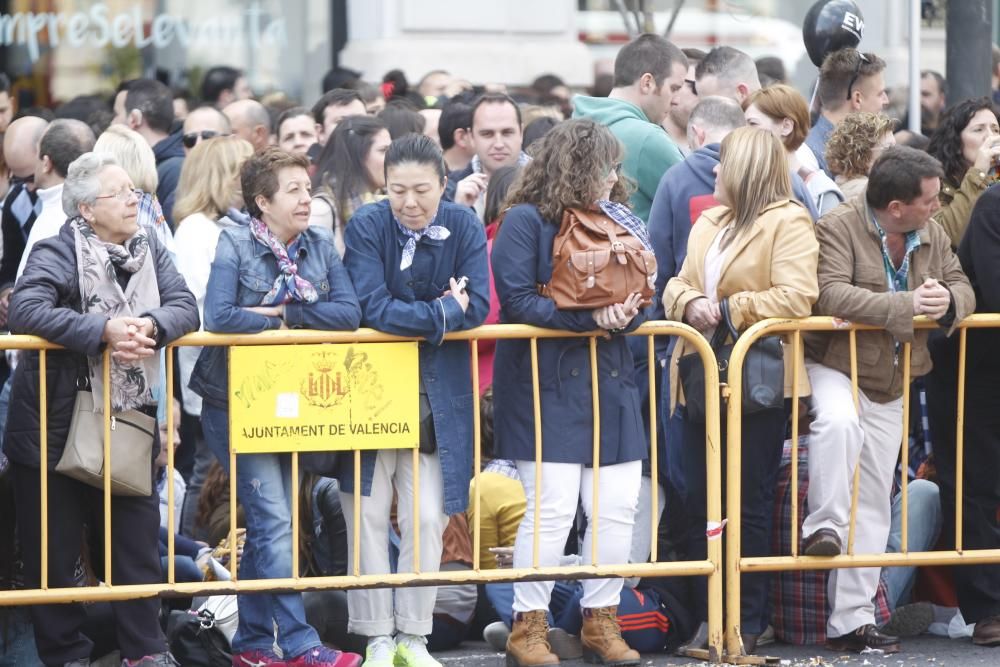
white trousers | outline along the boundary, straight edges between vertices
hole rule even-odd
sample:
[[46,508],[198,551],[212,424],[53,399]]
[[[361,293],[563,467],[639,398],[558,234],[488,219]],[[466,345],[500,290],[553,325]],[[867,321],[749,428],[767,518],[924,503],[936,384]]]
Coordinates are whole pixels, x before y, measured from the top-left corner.
[[[813,417],[810,433],[808,460],[809,477],[808,502],[810,513],[803,522],[802,535],[807,538],[822,527],[837,531],[846,553],[848,539],[854,468],[858,463],[861,467],[854,547],[855,554],[884,554],[891,522],[891,486],[902,437],[902,398],[883,404],[872,401],[859,390],[860,411],[855,409],[849,376],[824,366],[810,362],[806,365],[812,387]],[[828,636],[835,637],[849,633],[861,626],[875,622],[873,599],[877,590],[880,568],[832,569],[828,583],[830,614],[827,626]]]
[[[390,514],[394,485],[398,495],[397,516],[401,537],[398,572],[413,572],[413,544],[413,451],[409,449],[378,450],[370,497],[344,493],[340,494],[347,530],[350,558],[347,572],[353,575],[354,555],[354,501],[361,498],[360,557],[360,574],[381,574],[390,572],[389,539]],[[432,630],[432,617],[437,591],[437,587],[407,587],[394,590],[389,588],[348,591],[349,631],[363,636],[392,635],[399,632],[417,635],[429,635]],[[420,569],[424,572],[439,571],[442,552],[442,536],[448,520],[443,511],[443,483],[440,462],[437,453],[419,455],[420,492],[419,505],[420,537]]]
[[[588,523],[581,555],[583,563],[591,563],[593,528],[593,469],[580,464],[542,462],[542,479],[540,495],[535,497],[535,461],[515,461],[526,496],[526,509],[515,540],[513,563],[514,568],[533,566],[534,509],[537,501],[540,507],[539,544],[539,566],[558,566],[577,511],[578,503],[582,504]],[[642,474],[641,460],[600,467],[597,530],[597,562],[603,566],[628,563]],[[513,610],[519,612],[548,609],[554,581],[515,582]],[[623,579],[583,579],[582,608],[594,608],[611,606],[619,604]]]

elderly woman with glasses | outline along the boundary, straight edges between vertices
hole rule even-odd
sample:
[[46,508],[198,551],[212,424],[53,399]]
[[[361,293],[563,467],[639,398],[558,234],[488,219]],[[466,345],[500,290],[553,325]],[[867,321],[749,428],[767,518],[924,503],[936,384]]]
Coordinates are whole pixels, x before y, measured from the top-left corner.
[[[74,570],[81,553],[84,524],[99,529],[93,518],[102,514],[102,491],[54,471],[66,445],[78,387],[88,379],[95,396],[103,395],[103,351],[111,350],[111,397],[114,411],[137,410],[156,416],[155,397],[160,376],[157,349],[198,327],[197,303],[156,238],[137,224],[138,194],[132,180],[110,155],[87,152],[69,165],[62,201],[68,219],[56,236],[39,241],[11,300],[9,325],[12,332],[39,336],[66,348],[47,352],[47,381],[48,587],[70,588],[80,584]],[[11,462],[16,499],[18,531],[28,589],[41,586],[41,475],[39,352],[24,353],[14,375],[5,451]],[[159,583],[162,574],[158,552],[159,500],[155,490],[146,496],[112,496],[111,572],[103,574],[119,585]],[[88,665],[93,642],[81,631],[86,614],[81,603],[31,606],[31,614],[39,656],[45,665]],[[112,602],[118,643],[125,665],[175,665],[158,621],[160,605],[156,597]],[[152,480],[153,458],[148,465]]]
[[[351,280],[338,255],[329,231],[309,226],[311,191],[307,158],[271,147],[246,159],[240,169],[242,199],[250,216],[248,223],[227,227],[219,232],[204,298],[205,330],[217,333],[255,333],[275,329],[298,328],[351,331],[358,327],[362,314]],[[247,520],[246,549],[238,569],[240,580],[287,578],[292,576],[292,456],[287,453],[241,454],[235,470],[230,472],[228,354],[224,347],[205,347],[191,376],[190,387],[202,397],[201,421],[206,443],[228,473],[237,477],[237,495]],[[307,623],[301,592],[239,595],[239,625],[232,639],[233,665],[287,665],[291,667],[357,667],[361,657],[324,647],[316,630]]]

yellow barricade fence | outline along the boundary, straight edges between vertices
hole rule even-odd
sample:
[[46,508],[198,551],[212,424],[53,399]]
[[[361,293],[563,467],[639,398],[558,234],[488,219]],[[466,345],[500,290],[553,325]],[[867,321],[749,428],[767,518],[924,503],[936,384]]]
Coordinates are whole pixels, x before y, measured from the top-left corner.
[[[765,557],[741,557],[741,479],[742,371],[745,357],[752,344],[763,337],[778,334],[790,335],[793,355],[796,360],[803,360],[802,332],[847,332],[850,339],[851,382],[855,405],[858,405],[857,331],[877,330],[881,327],[853,324],[829,317],[813,317],[802,319],[769,319],[757,323],[744,332],[733,346],[728,365],[728,384],[721,385],[723,394],[728,396],[727,417],[727,463],[726,514],[728,518],[725,561],[726,613],[725,659],[732,664],[764,664],[767,658],[745,655],[740,633],[740,573],[841,568],[1000,563],[1000,549],[964,550],[962,546],[962,519],[964,396],[967,331],[972,328],[1000,328],[1000,314],[975,314],[962,321],[953,335],[959,336],[958,381],[956,435],[956,490],[954,550],[910,553],[908,549],[908,519],[907,474],[903,474],[901,483],[902,515],[901,550],[897,553],[855,554],[854,539],[857,510],[860,467],[855,466],[847,553],[833,557],[812,557],[799,555],[798,456],[799,397],[798,386],[800,367],[797,362],[793,366],[791,409],[792,448],[790,493],[791,499],[791,554]],[[901,354],[903,401],[903,427],[900,445],[902,470],[909,470],[908,458],[911,343],[903,343]],[[914,329],[940,329],[938,323],[923,316],[914,319]]]
[[[702,359],[706,374],[706,451],[707,521],[716,526],[722,519],[721,494],[720,392],[716,358],[706,340],[690,326],[673,322],[648,322],[630,334],[647,338],[652,485],[651,524],[635,530],[651,530],[651,553],[650,563],[597,563],[598,491],[600,438],[597,350],[599,333],[578,334],[519,325],[492,325],[446,335],[446,340],[466,340],[470,346],[473,391],[474,475],[477,492],[473,498],[473,567],[471,571],[422,571],[419,550],[419,521],[414,522],[414,572],[360,575],[361,549],[356,547],[348,576],[301,577],[299,571],[299,454],[292,451],[292,577],[280,579],[237,580],[237,540],[229,540],[231,581],[176,582],[174,568],[175,543],[173,530],[168,530],[166,583],[118,586],[111,579],[111,465],[106,464],[103,491],[104,527],[104,575],[101,587],[50,588],[48,584],[48,497],[46,352],[59,347],[32,336],[6,336],[0,339],[1,349],[39,350],[40,390],[41,588],[4,591],[0,597],[0,606],[238,593],[417,586],[519,581],[647,576],[707,576],[709,589],[709,659],[716,662],[722,659],[723,631],[722,540],[709,540],[706,560],[657,563],[658,501],[657,431],[659,365],[654,355],[654,336],[678,336],[687,340]],[[533,388],[536,464],[542,460],[541,400],[538,361],[538,339],[575,337],[589,338],[593,418],[594,499],[590,565],[551,567],[539,566],[539,503],[535,506],[533,567],[500,570],[480,568],[480,388],[477,340],[529,339]],[[168,346],[240,346],[404,342],[414,340],[363,329],[351,332],[307,331],[275,331],[256,334],[225,335],[202,333],[187,335]],[[174,362],[169,350],[165,357],[167,406],[173,406]],[[230,538],[236,533],[236,474],[230,474]],[[104,353],[104,415],[110,414],[109,352]],[[167,526],[175,527],[173,483],[168,483]],[[413,448],[415,515],[419,493],[418,448]],[[104,462],[110,462],[110,419],[104,419]],[[360,502],[354,502],[354,545],[360,545]],[[361,451],[355,448],[355,493],[360,493]],[[174,448],[167,446],[167,480],[173,480]],[[174,433],[174,410],[167,409],[167,433]],[[536,465],[535,498],[543,482],[540,465]],[[237,454],[230,448],[230,470],[235,472]]]

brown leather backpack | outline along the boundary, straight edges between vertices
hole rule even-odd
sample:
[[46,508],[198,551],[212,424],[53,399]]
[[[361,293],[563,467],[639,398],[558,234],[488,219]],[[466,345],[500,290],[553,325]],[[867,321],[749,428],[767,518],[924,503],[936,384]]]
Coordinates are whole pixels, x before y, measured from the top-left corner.
[[629,295],[637,292],[642,295],[642,306],[648,306],[654,293],[657,266],[654,254],[626,229],[602,212],[571,208],[564,211],[561,227],[553,242],[553,270],[550,283],[540,286],[540,294],[554,300],[558,308],[569,310],[588,310],[624,302]]

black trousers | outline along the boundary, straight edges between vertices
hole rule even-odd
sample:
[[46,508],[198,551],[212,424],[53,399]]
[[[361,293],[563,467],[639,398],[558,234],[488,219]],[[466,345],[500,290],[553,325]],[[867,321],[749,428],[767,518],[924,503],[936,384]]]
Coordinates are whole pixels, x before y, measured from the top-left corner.
[[[962,536],[964,549],[1000,549],[1000,408],[1000,395],[997,391],[1000,366],[995,359],[996,349],[991,345],[984,345],[974,330],[969,333],[966,368],[964,441],[963,516]],[[928,412],[942,508],[942,536],[951,543],[955,532],[957,452],[956,441],[957,406],[957,333],[949,339],[933,336],[929,344],[935,369],[924,379],[927,394]],[[967,623],[974,623],[991,616],[1000,615],[1000,566],[994,564],[954,566],[952,572],[960,608]]]
[[[785,432],[786,412],[780,408],[742,416],[741,488],[742,556],[771,556],[771,535],[774,513],[774,496]],[[683,446],[690,454],[680,462],[688,485],[683,500],[686,519],[684,535],[677,546],[688,561],[707,558],[706,516],[707,502],[705,445],[705,425],[684,418]],[[755,635],[762,633],[768,624],[768,602],[769,572],[741,575],[741,622],[743,632]],[[708,611],[707,579],[699,577],[692,580],[693,603],[696,621],[707,621]],[[721,430],[723,509],[725,513],[726,451],[727,424],[723,421]]]
[[[92,526],[91,539],[103,543],[103,491],[51,471],[48,476],[48,585],[52,588],[76,587],[75,567],[81,554],[85,525]],[[112,585],[160,583],[162,574],[158,552],[159,502],[155,492],[146,497],[112,496]],[[88,614],[81,603],[32,605],[31,616],[38,653],[44,664],[62,667],[64,663],[90,657],[93,641],[82,632]],[[158,619],[160,600],[154,597],[111,603],[117,640],[122,657],[133,660],[168,650]],[[41,530],[39,469],[14,464],[12,468],[19,539],[23,555],[25,585],[37,589],[40,584]],[[94,566],[100,578],[103,562],[95,562]]]

